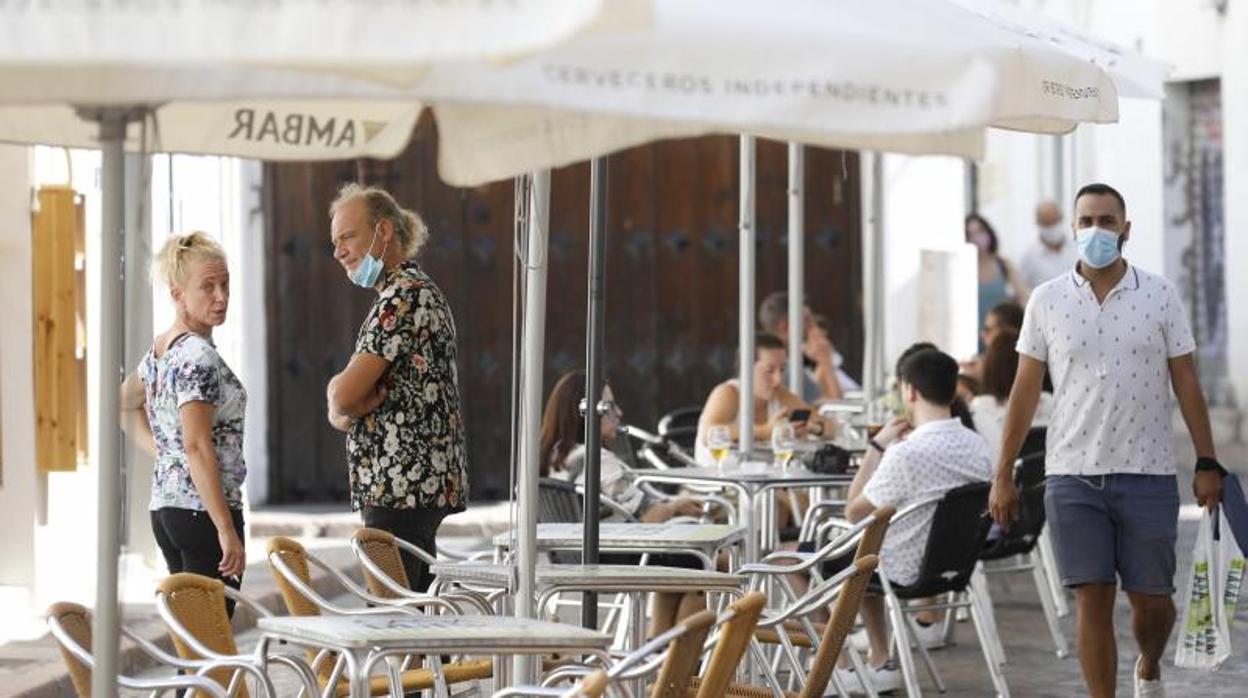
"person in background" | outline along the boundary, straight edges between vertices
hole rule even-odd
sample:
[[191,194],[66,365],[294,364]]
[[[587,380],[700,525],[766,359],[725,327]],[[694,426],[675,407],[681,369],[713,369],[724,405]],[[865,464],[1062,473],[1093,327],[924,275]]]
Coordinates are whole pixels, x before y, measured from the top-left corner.
[[[990,310],[1000,303],[1009,300],[1021,305],[1026,303],[1030,288],[1022,280],[1017,270],[998,252],[998,238],[991,224],[979,214],[972,213],[965,217],[965,239],[976,246],[978,253],[978,325],[982,327]],[[980,351],[985,349],[981,341]]]
[[1025,284],[1034,289],[1044,282],[1068,272],[1073,268],[1078,258],[1074,243],[1068,240],[1070,236],[1069,228],[1062,225],[1063,217],[1060,206],[1055,201],[1047,200],[1036,205],[1035,216],[1038,235],[1036,241],[1023,258],[1020,264],[1020,273]]
[[[361,512],[365,526],[385,530],[436,556],[436,533],[443,517],[467,508],[467,457],[457,373],[456,329],[448,300],[414,258],[428,239],[428,230],[418,215],[399,206],[386,190],[348,183],[330,207],[333,252],[352,284],[378,294],[359,330],[353,355],[345,368],[330,380],[326,392],[329,422],[345,434],[352,508]],[[416,557],[403,552],[403,563],[410,588],[425,592],[432,580],[426,565]]]
[[[213,329],[224,323],[229,303],[229,272],[223,248],[203,232],[169,237],[153,260],[153,274],[166,285],[175,308],[173,325],[157,336],[135,371],[122,385],[120,403],[124,427],[138,445],[155,456],[152,490],[149,507],[154,535],[170,573],[188,572],[218,579],[238,590],[245,565],[242,485],[246,474],[243,447],[246,390],[218,352],[212,340]],[[226,600],[227,614],[232,615],[233,602]]]
[[[806,403],[815,404],[822,401],[840,399],[844,396],[838,374],[839,356],[825,331],[815,324],[810,308],[803,304],[802,356],[805,368],[803,372],[800,398]],[[759,306],[758,319],[762,331],[778,338],[786,348],[789,340],[789,298],[786,292],[775,292],[768,295]],[[787,386],[787,365],[783,376]]]
[[1013,301],[1003,301],[990,309],[985,317],[981,326],[979,336],[982,352],[971,360],[960,363],[960,372],[970,378],[973,386],[972,397],[980,392],[979,386],[981,379],[983,357],[987,348],[998,334],[1005,331],[1017,333],[1022,328],[1024,308]]
[[[578,405],[587,396],[585,372],[575,371],[564,374],[556,383],[547,401],[540,432],[539,461],[541,475],[583,484],[586,453],[584,442],[585,422]],[[633,518],[644,523],[664,522],[677,516],[697,517],[701,515],[701,505],[696,499],[685,497],[664,501],[653,500],[628,478],[628,467],[611,449],[623,414],[608,383],[602,386],[602,400],[610,407],[600,420],[602,439],[600,470],[601,493],[617,504]],[[664,632],[682,618],[706,608],[705,595],[699,592],[687,593],[655,593],[651,610],[651,636]],[[668,566],[701,567],[701,563],[691,556],[669,555],[653,555],[652,564]],[[638,556],[603,555],[600,560],[605,564],[638,564]],[[606,521],[625,521],[616,512]]]
[[[984,437],[994,458],[1000,451],[1002,430],[1004,425],[1006,405],[1013,386],[1019,360],[1016,346],[1019,336],[1015,330],[1004,330],[994,335],[982,359],[980,393],[971,400],[969,407],[973,417],[975,430]],[[1041,392],[1033,425],[1047,427],[1052,414],[1052,395],[1047,392]]]

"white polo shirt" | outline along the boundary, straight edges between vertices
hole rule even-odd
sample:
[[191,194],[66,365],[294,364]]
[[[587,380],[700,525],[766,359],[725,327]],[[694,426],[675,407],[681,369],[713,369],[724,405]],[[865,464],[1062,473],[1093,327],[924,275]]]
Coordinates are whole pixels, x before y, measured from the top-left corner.
[[1047,433],[1046,474],[1094,475],[1120,473],[1171,475],[1175,473],[1170,413],[1171,393],[1167,360],[1194,352],[1195,345],[1178,292],[1167,279],[1128,265],[1127,272],[1099,305],[1089,281],[1074,271],[1040,285],[1029,298],[1017,348],[1020,353],[1047,363],[1054,387],[1054,410]]
[[[993,465],[984,438],[963,426],[958,417],[922,424],[901,441],[889,447],[863,490],[863,495],[875,507],[891,506],[899,511],[912,503],[930,495],[941,494],[965,484],[990,480]],[[881,548],[881,565],[890,581],[904,585],[914,584],[918,579],[935,508],[930,507],[893,522],[887,532]]]

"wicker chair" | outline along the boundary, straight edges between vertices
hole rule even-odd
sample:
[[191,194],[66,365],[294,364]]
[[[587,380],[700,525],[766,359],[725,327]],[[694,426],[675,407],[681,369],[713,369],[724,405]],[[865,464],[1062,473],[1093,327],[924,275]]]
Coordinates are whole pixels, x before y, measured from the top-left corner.
[[754,640],[757,624],[766,604],[766,596],[760,592],[752,592],[732,603],[719,620],[719,632],[707,643],[714,647],[702,675],[691,680],[686,695],[690,698],[723,698],[727,693],[742,659]]
[[[384,530],[364,527],[356,530],[351,537],[350,546],[360,563],[368,591],[378,597],[395,600],[410,599],[423,599],[429,595],[414,592],[409,588],[407,575],[402,563],[401,553],[405,551],[420,558],[428,565],[436,564],[437,560],[420,548]],[[506,592],[496,590],[490,594],[480,593],[460,587],[453,592],[441,588],[436,579],[430,589],[430,593],[457,604],[462,611],[466,606],[487,615],[494,614],[490,599]]]
[[[268,546],[269,567],[290,614],[303,616],[318,615],[325,612],[342,615],[366,615],[404,613],[420,614],[420,608],[456,614],[459,610],[450,601],[434,596],[411,593],[411,597],[385,598],[370,593],[310,553],[299,542],[281,536],[270,539]],[[404,692],[435,688],[445,691],[447,684],[490,678],[493,669],[491,660],[464,660],[441,665],[432,657],[432,668],[409,669],[413,657],[407,657],[400,676]],[[347,608],[329,601],[312,588],[310,569],[314,566],[326,572],[350,592],[364,601],[377,606],[369,608]],[[344,662],[341,656],[334,662],[325,661],[330,653],[322,651],[310,661],[321,685],[335,683],[337,695],[344,696],[349,693],[349,685],[340,679]],[[370,684],[372,695],[385,695],[390,688],[389,677],[371,678]]]
[[[90,615],[86,608],[79,604],[68,602],[53,603],[46,614],[50,632],[57,641],[63,658],[67,666],[76,694],[81,698],[91,697],[92,672],[94,661],[89,649],[92,642],[92,628]],[[192,674],[176,675],[154,679],[139,679],[118,674],[117,683],[119,688],[156,694],[169,690],[194,690],[200,695],[206,695],[215,698],[226,698],[226,692],[220,684],[206,677]],[[121,632],[134,641],[142,650],[163,663],[178,666],[180,662],[134,633],[123,627]]]
[[249,695],[243,682],[244,674],[251,674],[266,693],[273,694],[273,688],[266,672],[267,662],[273,662],[289,667],[298,675],[308,696],[317,694],[317,685],[310,667],[297,657],[280,653],[243,655],[239,653],[225,605],[227,597],[262,617],[272,615],[267,609],[218,580],[191,573],[177,573],[165,578],[156,588],[156,610],[170,630],[170,635],[179,656],[186,661],[207,660],[225,664],[205,674],[225,687],[228,695],[245,697]]
[[[707,609],[683,619],[671,628],[634,650],[604,671],[586,666],[570,665],[558,668],[548,674],[542,687],[522,686],[509,687],[494,694],[494,698],[509,698],[515,696],[545,696],[600,695],[607,685],[614,682],[643,680],[657,673],[649,698],[681,698],[685,696],[702,654],[705,641],[716,620],[715,614]],[[551,687],[556,683],[577,676],[584,677],[570,692]],[[601,689],[591,678],[601,676]],[[591,693],[598,688],[599,694]]]

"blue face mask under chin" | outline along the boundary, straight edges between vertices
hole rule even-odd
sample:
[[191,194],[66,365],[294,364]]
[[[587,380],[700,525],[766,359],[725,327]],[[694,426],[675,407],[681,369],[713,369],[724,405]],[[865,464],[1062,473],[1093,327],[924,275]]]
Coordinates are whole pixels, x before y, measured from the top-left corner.
[[1113,232],[1097,227],[1078,229],[1076,239],[1081,262],[1094,269],[1102,269],[1115,262],[1119,257],[1120,252],[1119,247],[1120,236]]
[[[365,288],[373,288],[376,284],[384,267],[383,263],[371,254],[372,249],[379,231],[375,230],[374,237],[370,243],[369,249],[355,269],[348,274],[350,280],[358,286]],[[388,242],[383,247],[382,254],[383,258]]]

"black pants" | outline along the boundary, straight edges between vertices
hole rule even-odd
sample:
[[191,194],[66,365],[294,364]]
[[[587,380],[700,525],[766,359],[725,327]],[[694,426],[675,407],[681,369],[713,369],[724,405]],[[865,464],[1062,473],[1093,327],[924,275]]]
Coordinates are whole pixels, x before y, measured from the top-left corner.
[[[401,509],[364,506],[360,511],[366,527],[385,530],[427,552],[432,556],[436,556],[436,538],[438,527],[447,512],[441,510],[419,509]],[[408,587],[415,591],[422,592],[427,591],[433,579],[426,564],[414,556],[406,552],[402,552],[402,560],[408,580]]]
[[[207,512],[176,508],[164,508],[150,512],[153,531],[170,573],[188,572],[220,580],[234,589],[241,588],[241,575],[237,578],[224,578],[218,569],[223,553],[220,546],[216,528]],[[240,539],[244,539],[244,521],[242,511],[232,509],[230,512],[234,527]],[[232,616],[234,601],[226,599],[227,615]]]

